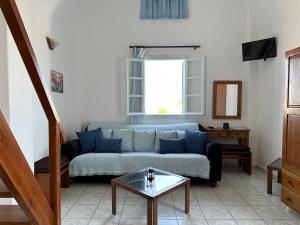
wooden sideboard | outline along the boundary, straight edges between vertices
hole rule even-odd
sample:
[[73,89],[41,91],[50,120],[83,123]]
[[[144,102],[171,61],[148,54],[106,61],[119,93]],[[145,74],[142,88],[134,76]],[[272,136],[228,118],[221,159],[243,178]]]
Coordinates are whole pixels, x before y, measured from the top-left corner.
[[250,130],[246,128],[232,128],[228,129],[218,128],[204,128],[208,131],[209,139],[212,140],[216,140],[220,142],[222,146],[222,151],[223,159],[237,159],[240,166],[242,166],[244,171],[250,175],[251,175],[252,155],[251,150],[249,146],[249,136]]

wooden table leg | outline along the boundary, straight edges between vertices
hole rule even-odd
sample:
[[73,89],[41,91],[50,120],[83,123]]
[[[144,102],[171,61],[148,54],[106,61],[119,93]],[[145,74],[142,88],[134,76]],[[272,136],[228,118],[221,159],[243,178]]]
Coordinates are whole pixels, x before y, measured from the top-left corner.
[[268,167],[268,173],[267,177],[268,175],[267,180],[267,192],[268,194],[272,194],[272,178],[273,176],[272,169],[269,169]]
[[153,215],[153,201],[149,199],[147,201],[147,225],[152,225]]
[[112,214],[115,215],[116,215],[116,186],[112,184]]
[[277,179],[278,184],[279,183],[281,183],[282,177],[282,173],[279,169]]
[[186,182],[185,189],[185,213],[187,214],[189,213],[190,203],[190,182],[188,182],[187,184]]
[[153,202],[153,225],[158,225],[158,203],[157,199],[154,199]]

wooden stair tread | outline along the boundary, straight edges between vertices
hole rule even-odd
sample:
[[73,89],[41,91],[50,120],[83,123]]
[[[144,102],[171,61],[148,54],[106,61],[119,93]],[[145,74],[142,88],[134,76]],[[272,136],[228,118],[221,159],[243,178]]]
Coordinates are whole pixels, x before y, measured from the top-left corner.
[[12,195],[8,190],[5,185],[0,178],[0,198],[10,198],[14,197]]
[[21,208],[17,205],[0,205],[0,225],[5,225],[3,224],[9,225],[7,224],[16,225],[31,225],[31,223],[23,212]]

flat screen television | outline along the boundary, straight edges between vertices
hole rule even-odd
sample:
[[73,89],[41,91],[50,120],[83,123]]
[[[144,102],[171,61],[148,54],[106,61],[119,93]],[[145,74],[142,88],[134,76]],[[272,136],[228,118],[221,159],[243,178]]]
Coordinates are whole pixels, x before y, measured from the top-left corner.
[[264,59],[275,57],[277,56],[277,50],[276,37],[272,38],[261,40],[245,43],[242,44],[243,56],[243,61],[247,61]]

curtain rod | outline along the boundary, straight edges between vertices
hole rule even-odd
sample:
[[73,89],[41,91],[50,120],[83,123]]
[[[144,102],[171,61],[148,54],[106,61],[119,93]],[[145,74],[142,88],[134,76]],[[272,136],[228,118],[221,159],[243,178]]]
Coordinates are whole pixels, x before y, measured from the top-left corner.
[[129,46],[129,48],[194,48],[195,50],[201,47],[200,45],[193,45],[179,46],[181,45],[175,46],[142,46],[136,45],[138,46]]

